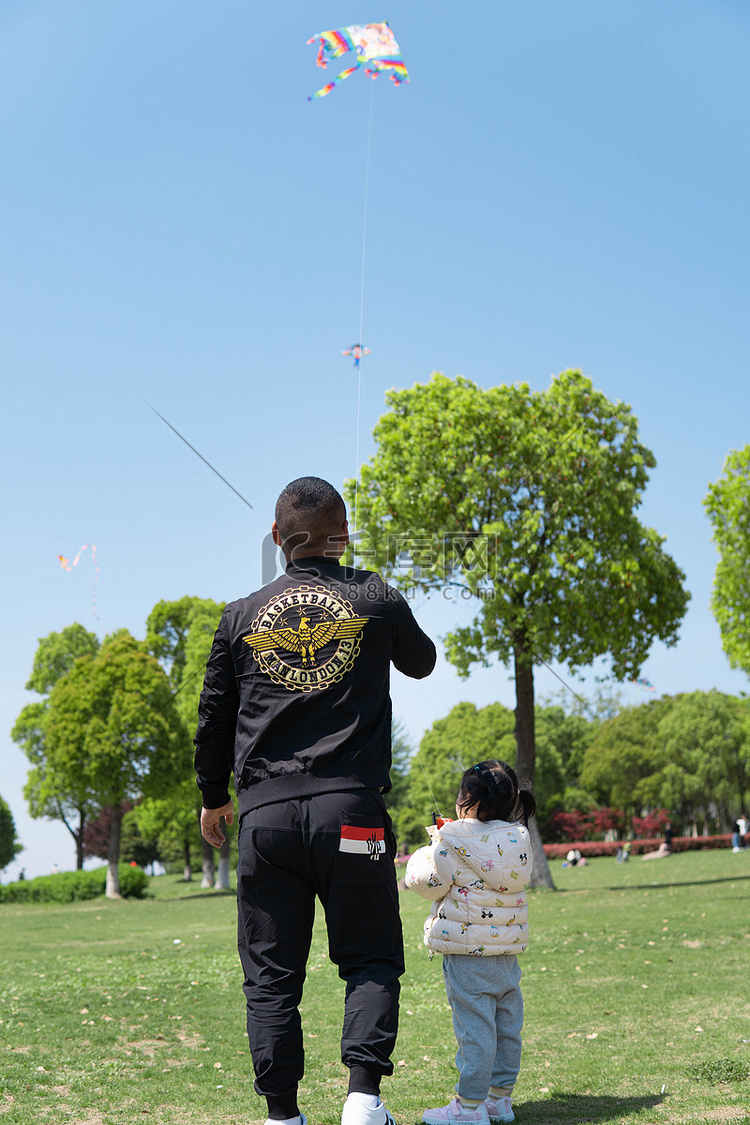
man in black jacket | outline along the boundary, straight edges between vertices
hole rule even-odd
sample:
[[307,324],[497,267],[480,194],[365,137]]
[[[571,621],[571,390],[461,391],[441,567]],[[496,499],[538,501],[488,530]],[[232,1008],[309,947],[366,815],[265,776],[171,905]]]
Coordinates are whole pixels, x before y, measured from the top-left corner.
[[382,794],[390,788],[391,741],[390,662],[406,675],[420,679],[433,671],[436,648],[417,624],[404,598],[375,574],[338,565],[349,539],[345,505],[337,490],[320,478],[304,477],[290,483],[280,495],[271,533],[287,559],[286,573],[257,592],[227,606],[216,633],[201,694],[194,766],[203,798],[201,825],[204,837],[216,847],[224,841],[219,818],[232,822],[233,808],[227,787],[233,771],[239,806],[238,945],[244,973],[248,1031],[258,1093],[267,1098],[269,1122],[307,1125],[297,1105],[297,1088],[305,1067],[299,1007],[310,945],[316,894],[325,908],[330,955],[347,985],[341,1055],[351,1074],[341,1125],[393,1125],[379,1095],[381,1076],[391,1074],[398,1018],[399,979],[405,968],[394,864],[395,842]]

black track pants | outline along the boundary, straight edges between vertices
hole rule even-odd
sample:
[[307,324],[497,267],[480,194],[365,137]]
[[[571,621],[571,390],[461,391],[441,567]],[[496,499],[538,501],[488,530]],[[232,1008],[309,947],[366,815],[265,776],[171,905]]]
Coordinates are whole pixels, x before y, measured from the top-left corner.
[[259,1094],[275,1096],[293,1090],[304,1074],[304,1054],[299,1011],[312,933],[316,893],[325,909],[330,955],[347,987],[340,1057],[346,1066],[363,1066],[381,1075],[391,1074],[398,1019],[399,978],[404,972],[403,944],[394,863],[395,842],[381,793],[364,789],[329,793],[267,805],[244,814],[240,823],[238,877],[238,946],[244,974],[249,1042]]

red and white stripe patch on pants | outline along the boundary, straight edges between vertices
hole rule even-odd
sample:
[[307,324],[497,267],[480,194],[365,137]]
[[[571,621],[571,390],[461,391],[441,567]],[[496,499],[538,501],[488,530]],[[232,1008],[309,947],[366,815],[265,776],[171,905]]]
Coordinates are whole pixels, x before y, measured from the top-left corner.
[[343,824],[341,828],[339,850],[343,852],[369,855],[371,859],[378,860],[381,853],[385,853],[386,848],[383,827],[359,827]]

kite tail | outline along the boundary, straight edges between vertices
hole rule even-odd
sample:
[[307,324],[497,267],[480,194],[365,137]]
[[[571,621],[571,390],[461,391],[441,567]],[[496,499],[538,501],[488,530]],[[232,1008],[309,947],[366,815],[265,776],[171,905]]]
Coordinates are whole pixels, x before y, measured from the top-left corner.
[[331,82],[327,84],[308,98],[308,101],[325,96],[331,92],[335,87],[352,74],[359,68],[360,64],[357,64],[344,70]]
[[96,555],[96,545],[92,545],[84,544],[80,549],[72,562],[65,556],[61,555],[57,556],[62,569],[70,573],[77,566],[83,554],[90,546],[91,552],[91,560],[94,566],[95,570],[92,604],[92,613],[99,621],[99,616],[97,612],[97,589],[100,569],[98,563]]

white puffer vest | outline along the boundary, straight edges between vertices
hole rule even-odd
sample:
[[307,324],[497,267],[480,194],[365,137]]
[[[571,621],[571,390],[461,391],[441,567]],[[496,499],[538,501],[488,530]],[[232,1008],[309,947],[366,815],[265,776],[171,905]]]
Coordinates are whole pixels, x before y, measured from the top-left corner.
[[433,835],[433,842],[414,853],[407,863],[405,885],[435,904],[425,923],[425,943],[430,949],[444,953],[484,956],[522,953],[528,945],[528,908],[524,890],[530,879],[532,868],[531,844],[528,830],[520,824],[496,820],[487,822],[465,818],[442,825]]

